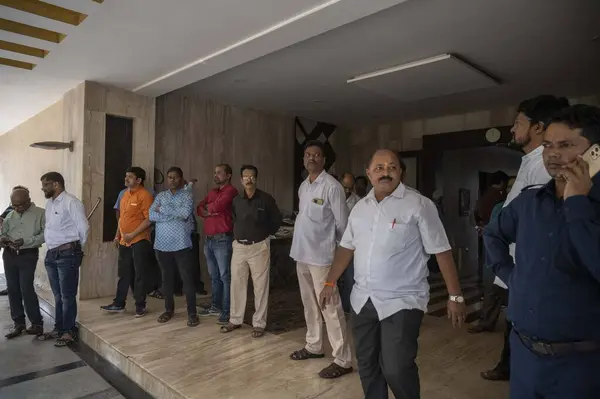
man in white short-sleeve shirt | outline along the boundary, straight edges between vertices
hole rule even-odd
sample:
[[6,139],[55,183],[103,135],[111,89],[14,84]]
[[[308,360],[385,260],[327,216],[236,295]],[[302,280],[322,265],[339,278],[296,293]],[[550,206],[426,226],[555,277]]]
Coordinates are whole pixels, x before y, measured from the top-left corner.
[[379,150],[373,156],[367,173],[374,189],[354,207],[320,298],[321,304],[325,309],[335,306],[335,284],[354,255],[354,273],[355,282],[351,297],[353,334],[360,377],[366,399],[388,399],[388,385],[396,398],[411,399],[420,399],[420,384],[415,358],[417,354],[419,330],[429,299],[429,290],[427,261],[430,253],[435,255],[449,292],[448,309],[449,315],[455,325],[461,325],[465,318],[465,306],[450,245],[436,208],[432,201],[401,183],[402,170],[398,154],[389,150]]
[[299,212],[295,222],[294,233],[290,255],[297,263],[297,273],[307,326],[306,343],[305,347],[292,353],[290,357],[294,360],[303,360],[323,357],[323,319],[326,325],[328,337],[333,351],[334,361],[318,374],[323,378],[336,378],[351,372],[351,354],[346,332],[346,322],[339,295],[336,291],[337,304],[321,311],[317,298],[326,281],[334,255],[335,249],[345,230],[349,211],[342,185],[333,177],[324,171],[325,159],[325,148],[319,140],[306,143],[304,154],[304,165],[310,176],[299,187]]

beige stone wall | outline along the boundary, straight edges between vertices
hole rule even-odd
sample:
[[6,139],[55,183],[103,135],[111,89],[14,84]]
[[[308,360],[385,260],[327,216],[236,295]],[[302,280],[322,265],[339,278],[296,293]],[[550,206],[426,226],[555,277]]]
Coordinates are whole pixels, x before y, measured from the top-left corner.
[[[133,145],[132,164],[144,168],[147,173],[147,186],[151,187],[153,183],[155,132],[155,99],[143,96],[124,90],[105,86],[92,82],[86,82],[85,87],[84,118],[84,139],[83,148],[84,160],[82,170],[82,198],[88,212],[97,200],[114,202],[115,198],[104,198],[105,144],[105,122],[107,114],[133,119]],[[103,206],[99,206],[90,219],[90,232],[83,265],[81,271],[79,295],[81,300],[114,295],[117,278],[117,251],[112,242],[103,242]]]
[[[422,149],[422,140],[424,135],[428,135],[459,131],[482,129],[493,127],[512,125],[514,120],[516,105],[513,105],[494,109],[415,120],[398,120],[381,123],[352,126],[346,128],[345,143],[346,152],[339,152],[338,161],[353,173],[358,174],[364,174],[367,162],[374,151],[379,148],[389,148],[401,151],[410,151]],[[586,97],[570,98],[572,104],[581,103],[596,105],[600,105],[600,94]],[[344,140],[341,134],[336,137],[337,143]]]
[[[64,95],[61,99],[51,106],[0,137],[0,206],[3,211],[10,201],[9,197],[12,187],[19,185],[24,185],[30,189],[32,199],[37,206],[44,207],[46,200],[41,190],[40,176],[49,171],[59,171],[65,178],[66,189],[81,199],[82,187],[83,143],[83,109],[84,83],[78,86]],[[74,151],[64,150],[47,150],[29,147],[32,143],[42,141],[75,141]],[[43,246],[36,272],[36,284],[45,289],[50,289],[48,279],[43,263],[45,248]]]

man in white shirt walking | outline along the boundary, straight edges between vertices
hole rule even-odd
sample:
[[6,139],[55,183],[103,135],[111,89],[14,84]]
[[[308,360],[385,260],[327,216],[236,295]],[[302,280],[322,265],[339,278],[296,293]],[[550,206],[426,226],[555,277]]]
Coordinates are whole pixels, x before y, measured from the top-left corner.
[[310,176],[299,187],[299,212],[296,220],[290,256],[297,262],[297,272],[307,327],[306,344],[304,348],[294,352],[289,356],[294,360],[304,360],[324,357],[323,348],[323,318],[325,322],[329,340],[333,350],[334,361],[318,374],[323,378],[337,378],[352,371],[350,346],[347,340],[345,315],[340,302],[337,290],[333,293],[337,300],[336,305],[321,310],[317,298],[325,283],[330,270],[336,246],[343,234],[347,223],[348,211],[343,188],[337,180],[324,171],[325,159],[325,148],[320,141],[310,141],[305,145],[304,158],[304,165]]
[[420,399],[420,387],[418,370],[415,360],[417,354],[419,330],[429,299],[429,290],[427,261],[430,253],[435,255],[450,294],[447,305],[449,317],[455,326],[460,326],[465,320],[465,306],[450,246],[436,208],[432,201],[401,183],[402,171],[399,155],[390,150],[379,150],[373,155],[367,173],[374,188],[354,208],[320,296],[321,305],[326,309],[336,307],[335,283],[342,274],[354,255],[355,283],[351,296],[353,333],[360,377],[366,399],[388,399],[388,385],[396,399]]
[[73,195],[65,191],[64,177],[59,172],[49,172],[41,177],[42,189],[47,199],[45,214],[46,225],[44,230],[44,234],[47,251],[45,259],[45,265],[51,287],[55,300],[55,326],[52,331],[41,336],[40,340],[56,339],[55,346],[62,347],[74,343],[77,338],[76,318],[77,314],[77,296],[79,280],[79,270],[83,257],[83,247],[87,239],[89,227],[83,203]]
[[[524,101],[519,104],[514,124],[511,130],[514,136],[514,143],[525,152],[514,184],[503,205],[504,208],[519,195],[523,189],[529,186],[546,184],[551,178],[544,165],[542,154],[543,150],[542,142],[544,133],[554,115],[564,108],[569,106],[568,100],[550,95],[541,95]],[[482,372],[481,377],[487,380],[510,380],[510,333],[513,325],[507,320],[505,331],[504,345],[500,361],[494,369]],[[494,282],[500,289],[508,290],[506,284],[496,276]],[[510,244],[510,252],[514,259],[515,251],[515,244]],[[508,295],[504,295],[507,305],[508,301]]]

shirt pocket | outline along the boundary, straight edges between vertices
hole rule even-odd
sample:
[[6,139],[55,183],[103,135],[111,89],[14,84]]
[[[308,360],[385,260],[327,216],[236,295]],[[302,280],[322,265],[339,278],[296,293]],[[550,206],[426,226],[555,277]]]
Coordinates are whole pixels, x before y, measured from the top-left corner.
[[325,212],[325,208],[326,206],[324,202],[320,204],[316,202],[312,199],[308,206],[308,217],[312,220],[318,222],[319,222],[323,221]]
[[396,251],[404,251],[414,240],[418,238],[418,228],[416,224],[410,222],[395,220],[397,221],[388,222],[386,228],[386,246]]

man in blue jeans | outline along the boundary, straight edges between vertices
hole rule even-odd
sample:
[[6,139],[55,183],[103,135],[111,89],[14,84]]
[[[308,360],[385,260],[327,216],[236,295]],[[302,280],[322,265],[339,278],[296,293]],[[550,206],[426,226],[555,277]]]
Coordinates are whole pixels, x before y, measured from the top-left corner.
[[211,307],[200,312],[199,316],[219,316],[218,324],[225,325],[229,322],[230,306],[230,295],[232,244],[233,238],[232,204],[233,200],[238,194],[237,189],[231,185],[232,169],[227,163],[215,166],[214,181],[216,185],[200,203],[197,208],[197,215],[205,219],[204,225],[205,241],[204,251],[211,280],[212,298]]
[[62,347],[72,344],[76,339],[77,296],[79,279],[79,270],[83,257],[83,247],[87,239],[89,227],[83,203],[74,196],[65,191],[64,177],[59,172],[49,172],[41,177],[42,189],[47,199],[45,214],[46,223],[44,233],[47,250],[45,261],[45,265],[51,287],[55,300],[55,326],[52,331],[41,336],[40,340],[56,339],[55,346]]

